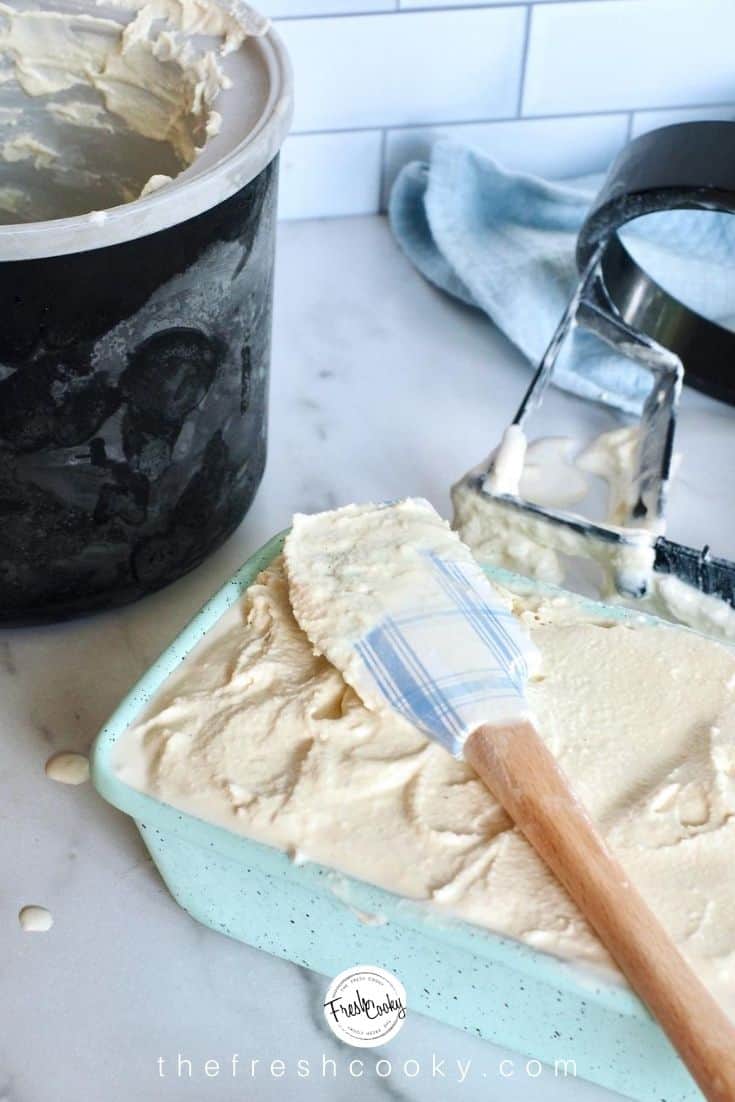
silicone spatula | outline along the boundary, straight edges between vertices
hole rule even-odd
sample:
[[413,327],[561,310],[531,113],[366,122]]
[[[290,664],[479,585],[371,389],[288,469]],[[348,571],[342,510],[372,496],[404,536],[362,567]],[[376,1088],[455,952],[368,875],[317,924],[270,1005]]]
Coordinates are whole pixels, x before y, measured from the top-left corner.
[[633,987],[654,1014],[709,1102],[735,1102],[735,1028],[686,962],[606,844],[537,731],[525,698],[525,684],[538,655],[531,641],[463,543],[426,501],[410,499],[389,505],[353,506],[312,516],[297,516],[285,545],[285,559],[293,614],[318,652],[326,656],[373,711],[394,713],[470,763],[574,900]]

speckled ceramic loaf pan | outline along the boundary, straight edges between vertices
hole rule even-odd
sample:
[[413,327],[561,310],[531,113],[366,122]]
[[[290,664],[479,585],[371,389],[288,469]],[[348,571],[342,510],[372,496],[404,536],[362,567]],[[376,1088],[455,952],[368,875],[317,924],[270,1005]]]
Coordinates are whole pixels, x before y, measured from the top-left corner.
[[[528,1056],[553,1064],[556,1059],[575,1059],[578,1075],[642,1102],[694,1102],[702,1097],[654,1021],[628,989],[601,981],[596,975],[469,924],[443,918],[425,907],[316,864],[296,864],[282,852],[203,821],[122,784],[110,765],[114,742],[135,722],[164,681],[281,550],[284,536],[276,537],[252,557],[195,617],[131,691],[96,738],[91,772],[96,788],[106,800],[132,816],[171,894],[193,917],[216,930],[331,977],[353,964],[372,963],[393,970],[406,986],[410,1007]],[[488,569],[489,575],[516,588],[536,585],[500,570]],[[607,618],[621,619],[631,615],[624,610],[582,602]]]

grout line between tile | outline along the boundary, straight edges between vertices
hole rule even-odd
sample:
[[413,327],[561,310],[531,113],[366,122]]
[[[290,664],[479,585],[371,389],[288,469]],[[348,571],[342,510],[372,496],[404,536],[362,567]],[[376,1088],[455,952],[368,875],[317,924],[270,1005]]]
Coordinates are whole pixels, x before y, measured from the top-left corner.
[[[291,132],[293,136],[313,136],[331,134],[342,134],[385,131],[389,133],[400,130],[416,130],[457,126],[482,125],[513,122],[554,121],[569,119],[583,119],[600,118],[616,116],[633,119],[635,115],[671,112],[683,112],[710,109],[735,108],[735,101],[731,100],[717,103],[703,104],[671,105],[648,107],[623,108],[603,110],[554,113],[487,117],[481,119],[473,118],[385,124],[378,123],[343,127],[298,129]],[[593,0],[580,0],[580,2],[593,2]]]
[[532,4],[526,7],[524,33],[521,57],[521,64],[519,78],[519,88],[516,112],[518,118],[522,117],[522,110],[526,79],[526,74],[528,54],[531,29],[531,22],[534,8]]
[[382,213],[387,207],[387,191],[386,187],[387,177],[387,149],[388,129],[384,128],[381,134],[380,163],[379,188],[378,195],[378,213]]
[[[360,10],[344,12],[330,12],[274,16],[271,21],[275,23],[337,19],[342,20],[357,17],[371,17],[391,15],[411,16],[416,14],[443,13],[454,13],[464,11],[488,11],[515,10],[523,6],[525,0],[511,0],[498,4],[467,3],[451,4],[447,6],[434,6],[405,8],[400,6],[400,0],[385,0],[387,6],[378,10]],[[572,2],[585,3],[594,2],[594,0],[572,0]],[[397,5],[392,8],[391,3]]]
[[358,10],[346,12],[327,12],[290,15],[283,15],[271,17],[273,23],[303,22],[319,20],[323,21],[335,19],[341,20],[356,17],[379,16],[393,15],[401,9],[391,6],[391,2],[398,4],[398,0],[388,0],[385,7],[377,10]]
[[[284,22],[302,20],[341,18],[349,18],[355,16],[367,16],[391,14],[397,11],[403,14],[410,14],[420,12],[429,12],[467,10],[499,10],[524,6],[528,0],[504,0],[500,3],[469,2],[433,4],[423,4],[403,6],[404,0],[385,0],[386,5],[383,9],[359,10],[342,12],[338,11],[317,11],[301,14],[272,16],[273,22]],[[576,3],[581,4],[599,2],[599,0],[553,0],[546,6],[553,7],[555,3]],[[607,2],[617,2],[617,0],[607,0]]]

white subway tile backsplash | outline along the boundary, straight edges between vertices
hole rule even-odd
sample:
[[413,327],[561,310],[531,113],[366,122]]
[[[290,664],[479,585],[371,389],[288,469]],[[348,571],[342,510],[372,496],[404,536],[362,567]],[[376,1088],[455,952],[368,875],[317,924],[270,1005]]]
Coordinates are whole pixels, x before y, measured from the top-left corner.
[[296,83],[295,131],[366,127],[502,117],[515,114],[520,81],[526,14],[521,6],[436,12],[394,13],[386,15],[282,21],[278,27],[292,56]]
[[657,128],[687,121],[730,121],[735,120],[735,104],[727,106],[689,108],[655,111],[643,111],[635,113],[632,121],[631,136],[635,136]]
[[630,135],[686,119],[735,119],[735,64],[730,60],[735,32],[735,0],[260,0],[266,13],[274,17],[293,58],[296,82],[294,131],[282,156],[281,216],[289,218],[369,213],[378,209],[402,164],[426,156],[440,135],[477,146],[507,166],[554,178],[602,171]]
[[505,166],[526,172],[552,177],[578,176],[604,170],[625,142],[628,128],[628,115],[621,114],[571,118],[531,119],[497,123],[408,128],[391,131],[387,138],[384,204],[387,199],[387,193],[401,167],[413,159],[427,160],[432,144],[439,138],[448,138],[477,147]]
[[394,11],[396,7],[396,0],[259,0],[256,7],[271,18],[283,19],[307,16],[317,16],[359,14],[367,12]]
[[588,0],[574,3],[546,3],[533,8],[526,68],[523,114],[535,115],[727,102],[735,98],[735,68],[732,45],[735,38],[735,3],[731,0]]
[[[398,4],[401,9],[438,8],[444,8],[468,6],[486,6],[516,4],[527,4],[530,0],[398,0]],[[532,0],[536,3],[543,3],[554,2],[554,0]]]
[[379,208],[383,136],[380,131],[362,131],[354,133],[291,135],[282,148],[280,171],[279,214],[284,219],[306,218],[375,213]]

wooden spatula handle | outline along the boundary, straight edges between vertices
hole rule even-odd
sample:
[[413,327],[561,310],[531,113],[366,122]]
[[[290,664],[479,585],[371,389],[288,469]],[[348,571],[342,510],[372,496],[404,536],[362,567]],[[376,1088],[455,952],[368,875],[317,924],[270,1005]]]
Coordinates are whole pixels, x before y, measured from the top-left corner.
[[575,796],[559,766],[530,721],[504,727],[482,726],[465,743],[465,758],[478,773],[543,860],[562,883],[640,997],[652,1011],[707,1099],[713,1102],[735,1102],[735,1027],[694,973],[613,856],[599,832]]

